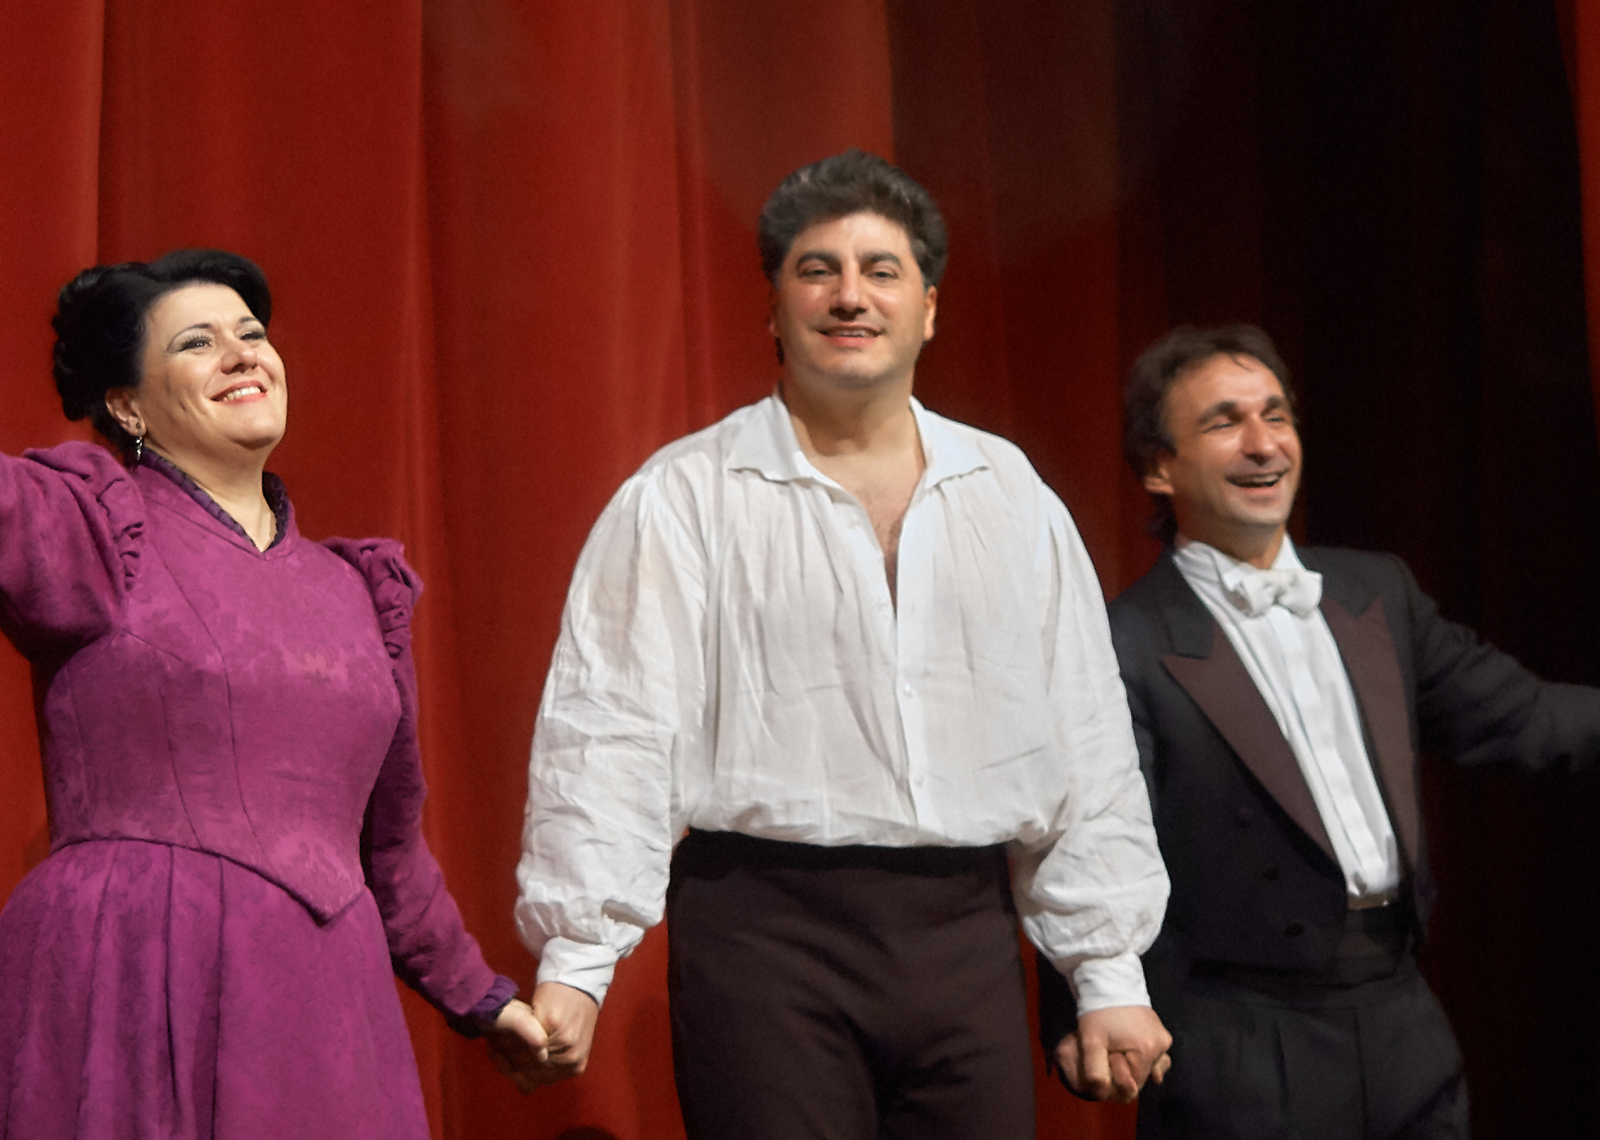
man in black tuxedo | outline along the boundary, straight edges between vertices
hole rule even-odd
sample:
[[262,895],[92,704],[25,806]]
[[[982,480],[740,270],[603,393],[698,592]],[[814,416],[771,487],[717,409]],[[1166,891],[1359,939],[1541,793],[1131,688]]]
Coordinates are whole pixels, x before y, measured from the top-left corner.
[[[1171,1075],[1141,1099],[1140,1138],[1324,1138],[1330,1140],[1466,1137],[1469,1117],[1460,1054],[1444,1014],[1418,971],[1415,954],[1433,896],[1418,801],[1416,754],[1423,749],[1464,764],[1509,761],[1528,769],[1589,766],[1600,748],[1600,691],[1543,682],[1467,629],[1443,619],[1395,556],[1293,546],[1286,529],[1302,466],[1288,373],[1267,335],[1249,325],[1210,330],[1178,328],[1135,364],[1126,394],[1125,455],[1156,502],[1169,546],[1153,569],[1110,605],[1112,629],[1172,891],[1162,933],[1144,960],[1155,1010],[1174,1035]],[[1071,994],[1045,976],[1042,1026],[1048,1049],[1071,1031]]]

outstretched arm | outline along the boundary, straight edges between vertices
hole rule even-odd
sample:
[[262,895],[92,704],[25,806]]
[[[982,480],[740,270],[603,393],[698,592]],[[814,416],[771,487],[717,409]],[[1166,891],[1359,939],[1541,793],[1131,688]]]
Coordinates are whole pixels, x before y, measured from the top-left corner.
[[127,472],[103,447],[74,442],[21,458],[0,454],[0,628],[26,656],[63,655],[110,631],[125,592],[139,568],[145,518],[144,503]]

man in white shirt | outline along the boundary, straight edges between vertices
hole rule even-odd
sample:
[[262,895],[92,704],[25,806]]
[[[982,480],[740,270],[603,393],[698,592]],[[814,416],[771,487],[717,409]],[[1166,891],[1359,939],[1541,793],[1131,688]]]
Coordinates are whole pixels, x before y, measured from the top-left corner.
[[[1600,747],[1600,692],[1543,682],[1461,626],[1445,621],[1394,556],[1295,546],[1286,533],[1302,465],[1288,373],[1267,335],[1250,325],[1209,330],[1180,328],[1145,353],[1133,368],[1126,394],[1125,451],[1156,504],[1171,546],[1152,570],[1111,604],[1111,624],[1173,891],[1162,935],[1145,960],[1156,1009],[1174,1034],[1172,1078],[1140,1103],[1140,1138],[1370,1140],[1466,1137],[1469,1124],[1461,1058],[1446,1018],[1417,969],[1415,952],[1432,896],[1418,801],[1415,753],[1424,748],[1462,763],[1513,762],[1531,769],[1591,766]],[[1046,1041],[1072,1028],[1071,994],[1047,983],[1042,999]]]
[[1073,1081],[1089,1095],[1130,1100],[1151,1072],[1164,1073],[1167,1035],[1150,1010],[1138,957],[1158,930],[1166,889],[1096,579],[1068,514],[1012,444],[925,411],[912,397],[914,363],[933,326],[947,241],[927,191],[882,159],[853,150],[794,171],[766,204],[759,235],[783,377],[776,394],[662,450],[619,489],[580,556],[535,731],[517,917],[524,941],[541,959],[533,1007],[552,1037],[544,1073],[552,1080],[582,1070],[613,966],[667,910],[675,1071],[690,1137],[1032,1139],[1032,1098],[1015,918],[1080,1002],[1069,1045]]

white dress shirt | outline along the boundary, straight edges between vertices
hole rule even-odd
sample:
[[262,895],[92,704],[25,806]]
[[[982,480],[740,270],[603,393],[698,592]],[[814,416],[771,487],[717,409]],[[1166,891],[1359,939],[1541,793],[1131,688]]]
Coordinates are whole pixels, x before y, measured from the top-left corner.
[[1167,890],[1098,583],[1070,516],[1013,444],[913,406],[927,465],[901,525],[895,610],[873,524],[857,500],[804,458],[785,405],[772,396],[660,451],[623,485],[597,522],[577,565],[535,730],[516,916],[523,940],[540,958],[539,981],[558,980],[602,998],[616,963],[662,915],[671,849],[687,827],[822,845],[1010,845],[1015,898],[1025,931],[1075,987],[1083,1010],[1148,1002],[1139,957],[1159,931]]
[[1315,602],[1320,593],[1320,576],[1304,569],[1287,535],[1271,569],[1296,571],[1316,581],[1308,612],[1298,615],[1285,604],[1270,604],[1253,617],[1244,580],[1264,573],[1205,544],[1179,537],[1174,553],[1175,565],[1222,627],[1283,732],[1307,782],[1345,878],[1352,905],[1375,905],[1396,897],[1402,867],[1394,832],[1367,754],[1354,693],[1335,640]]

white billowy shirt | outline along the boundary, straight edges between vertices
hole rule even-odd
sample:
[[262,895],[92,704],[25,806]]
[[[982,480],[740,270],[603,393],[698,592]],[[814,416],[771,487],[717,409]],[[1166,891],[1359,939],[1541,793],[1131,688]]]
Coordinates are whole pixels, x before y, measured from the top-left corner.
[[541,960],[538,975],[603,997],[616,963],[662,915],[670,852],[687,827],[820,845],[1010,845],[1015,897],[1025,932],[1076,988],[1082,1010],[1148,1002],[1139,957],[1158,932],[1168,892],[1097,579],[1069,514],[1013,444],[913,406],[927,465],[901,525],[895,608],[871,520],[857,501],[804,458],[784,403],[772,396],[660,451],[619,489],[592,531],[575,572],[535,728],[516,917],[523,940]]
[[[1333,635],[1318,607],[1301,616],[1283,604],[1272,604],[1253,617],[1241,582],[1260,571],[1211,547],[1179,536],[1173,555],[1177,568],[1219,623],[1279,725],[1306,780],[1344,876],[1352,905],[1374,905],[1396,897],[1402,869],[1395,835],[1366,750],[1354,693]],[[1291,569],[1312,576],[1320,592],[1320,576],[1304,568],[1286,535],[1271,570]]]

